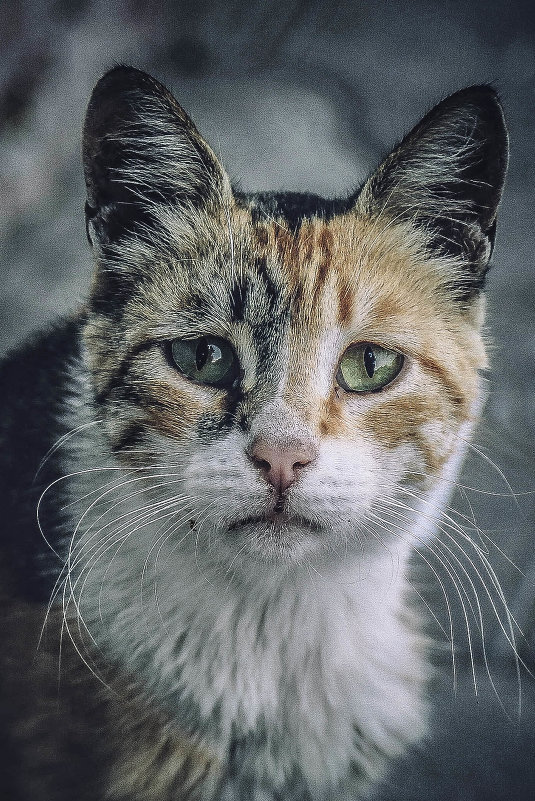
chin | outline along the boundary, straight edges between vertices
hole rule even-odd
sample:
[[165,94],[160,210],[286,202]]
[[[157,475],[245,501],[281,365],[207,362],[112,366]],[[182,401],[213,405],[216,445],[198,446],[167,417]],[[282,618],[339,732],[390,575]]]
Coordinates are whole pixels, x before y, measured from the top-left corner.
[[276,564],[296,564],[313,556],[325,549],[326,537],[330,536],[321,526],[306,518],[281,516],[268,516],[251,517],[236,521],[227,527],[228,535],[238,547],[237,553],[250,558]]

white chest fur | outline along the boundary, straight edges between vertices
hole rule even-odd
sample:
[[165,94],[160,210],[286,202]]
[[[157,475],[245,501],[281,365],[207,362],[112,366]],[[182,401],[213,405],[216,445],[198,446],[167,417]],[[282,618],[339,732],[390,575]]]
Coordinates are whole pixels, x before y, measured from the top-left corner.
[[238,742],[248,751],[241,762],[254,783],[284,790],[288,778],[297,772],[315,799],[351,797],[383,770],[384,762],[420,737],[426,723],[422,698],[427,669],[407,608],[405,569],[410,544],[395,536],[389,546],[347,553],[345,560],[329,558],[291,567],[250,561],[250,573],[240,565],[239,575],[198,542],[186,512],[168,537],[165,503],[158,518],[145,518],[143,484],[136,473],[123,473],[106,453],[93,428],[88,428],[85,448],[77,442],[65,471],[73,474],[69,485],[73,506],[70,585],[83,623],[98,646],[148,690],[147,694],[175,720],[177,729],[205,742],[226,765]]
[[80,610],[86,625],[99,646],[149,689],[149,694],[175,718],[177,727],[205,740],[224,763],[236,741],[249,742],[256,758],[247,767],[257,781],[281,788],[297,769],[317,799],[338,787],[352,767],[362,779],[381,771],[385,756],[394,756],[423,733],[424,721],[421,696],[426,671],[418,639],[405,615],[404,553],[388,551],[366,561],[353,557],[341,566],[325,565],[319,572],[303,569],[271,572],[269,565],[241,583],[196,549],[193,536],[186,539],[178,551],[169,540],[161,543],[157,560],[148,569],[146,559],[156,538],[150,527],[113,546],[106,557],[94,560],[89,571],[82,564]]

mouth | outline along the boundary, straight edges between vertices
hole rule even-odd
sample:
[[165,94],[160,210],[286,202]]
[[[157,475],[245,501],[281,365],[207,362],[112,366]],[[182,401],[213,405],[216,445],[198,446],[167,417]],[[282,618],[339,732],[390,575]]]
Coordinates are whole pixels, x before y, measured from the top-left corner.
[[228,526],[228,532],[237,531],[244,528],[251,527],[255,528],[261,532],[268,531],[272,535],[281,534],[295,528],[304,529],[310,532],[315,532],[319,531],[323,528],[312,520],[303,516],[299,515],[290,514],[284,511],[278,511],[276,506],[273,510],[257,516],[251,516],[235,521]]

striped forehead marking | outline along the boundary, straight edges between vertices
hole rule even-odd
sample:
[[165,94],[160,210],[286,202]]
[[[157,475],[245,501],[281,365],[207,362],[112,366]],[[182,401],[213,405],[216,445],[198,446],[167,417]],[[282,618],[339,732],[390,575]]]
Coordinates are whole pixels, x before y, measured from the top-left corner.
[[292,301],[293,315],[301,324],[305,322],[319,324],[322,316],[322,300],[326,289],[330,288],[336,299],[335,307],[330,310],[328,324],[348,325],[354,310],[353,304],[354,288],[351,283],[354,271],[354,258],[344,223],[335,219],[327,221],[317,218],[302,221],[298,229],[291,231],[282,220],[254,225],[254,245],[269,260],[274,261],[285,276]]

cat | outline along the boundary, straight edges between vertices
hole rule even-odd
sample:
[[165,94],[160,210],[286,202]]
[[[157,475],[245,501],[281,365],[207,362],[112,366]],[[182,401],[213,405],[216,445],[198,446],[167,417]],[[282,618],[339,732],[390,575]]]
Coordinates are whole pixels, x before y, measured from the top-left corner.
[[332,200],[293,192],[249,194],[233,189],[221,163],[174,98],[154,77],[122,65],[102,76],[89,101],[83,136],[87,235],[97,263],[89,298],[77,314],[58,323],[6,358],[1,368],[2,557],[4,786],[9,799],[152,801],[346,801],[366,798],[393,760],[426,733],[427,639],[409,590],[406,572],[411,553],[432,541],[482,406],[481,370],[487,366],[483,333],[484,289],[507,164],[508,136],[499,99],[491,86],[474,86],[455,93],[433,108],[350,197]]

